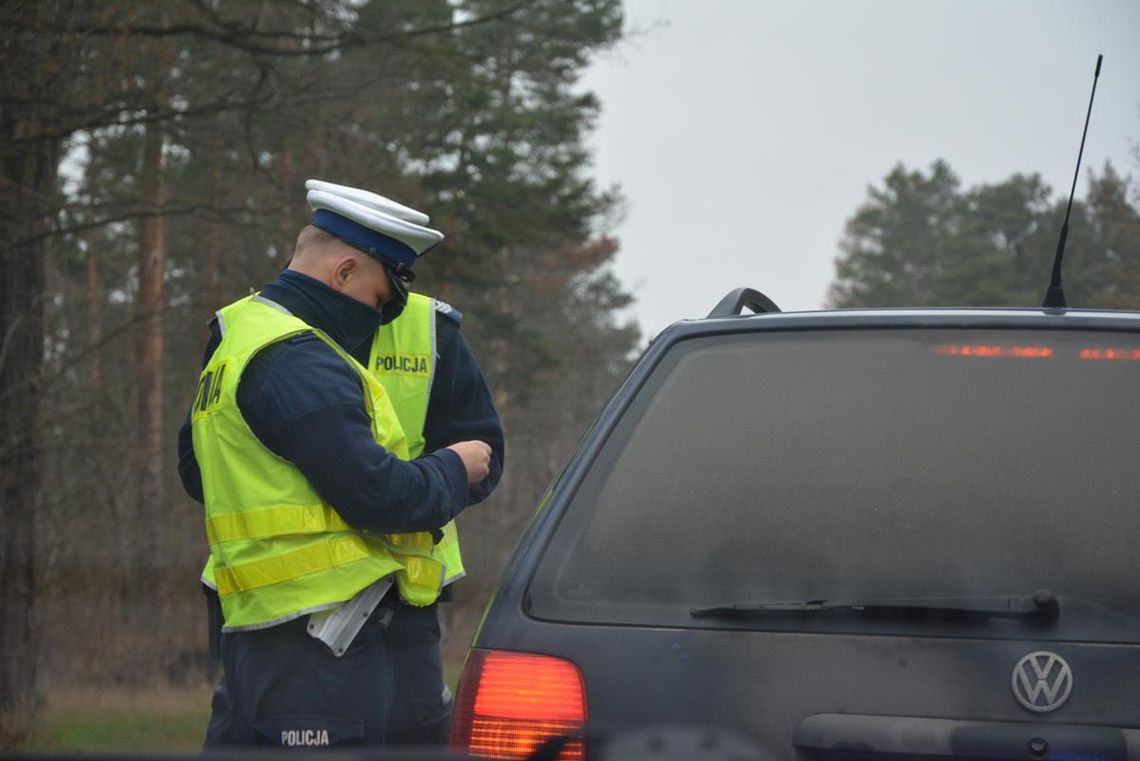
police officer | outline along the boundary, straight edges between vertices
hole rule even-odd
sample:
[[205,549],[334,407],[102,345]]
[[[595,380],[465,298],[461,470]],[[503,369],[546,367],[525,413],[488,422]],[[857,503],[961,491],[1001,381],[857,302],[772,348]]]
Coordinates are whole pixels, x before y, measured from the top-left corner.
[[[206,745],[261,743],[304,745],[385,741],[394,688],[393,653],[385,627],[400,606],[432,606],[447,573],[434,548],[444,529],[490,475],[491,446],[478,440],[457,441],[409,463],[408,441],[385,389],[351,354],[400,309],[416,258],[442,239],[442,235],[346,197],[310,191],[315,223],[302,230],[291,266],[263,290],[220,311],[191,414],[190,435],[181,437],[180,470],[190,495],[204,497],[213,571],[226,622],[221,648],[225,675],[214,704]],[[367,622],[344,638],[346,624]]]
[[[491,444],[489,476],[468,490],[469,506],[485,499],[498,483],[504,457],[504,439],[501,424],[482,373],[459,330],[463,314],[446,303],[415,293],[409,293],[399,319],[380,325],[370,343],[361,344],[352,354],[386,387],[407,436],[412,459],[463,439],[477,439]],[[444,682],[441,655],[438,604],[421,607],[401,603],[387,629],[395,670],[395,695],[387,739],[389,745],[425,746],[447,744],[452,698]],[[304,185],[318,205],[327,193],[363,203],[409,223],[426,226],[431,221],[427,215],[374,193],[310,178]],[[465,575],[454,523],[445,526],[434,553],[445,564],[445,585],[439,601],[451,601],[451,584]]]
[[[485,381],[459,330],[462,314],[444,302],[411,292],[399,318],[379,327],[371,342],[363,344],[352,354],[386,387],[408,439],[411,458],[461,440],[478,439],[492,445],[489,476],[468,490],[469,505],[484,500],[498,483],[503,460],[503,431]],[[440,649],[440,628],[437,604],[421,607],[403,604],[398,607],[387,631],[395,669],[395,698],[388,730],[388,744],[414,746],[441,745],[448,741],[451,697],[444,681]],[[427,215],[376,194],[319,180],[308,180],[305,186],[319,204],[325,193],[358,201],[410,223],[425,226],[431,221]],[[445,526],[433,552],[446,568],[441,601],[451,600],[451,584],[465,574],[454,523]]]

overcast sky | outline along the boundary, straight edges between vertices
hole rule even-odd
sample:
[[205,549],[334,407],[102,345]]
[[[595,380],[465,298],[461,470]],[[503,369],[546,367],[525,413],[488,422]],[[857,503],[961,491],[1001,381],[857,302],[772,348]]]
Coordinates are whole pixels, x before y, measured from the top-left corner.
[[1068,196],[1098,52],[1104,56],[1077,195],[1084,196],[1087,170],[1111,160],[1117,169],[1140,176],[1133,150],[1140,137],[1140,0],[1087,0],[1083,2],[926,0],[808,2],[749,0],[625,0],[627,29],[645,29],[593,64],[583,85],[599,95],[604,109],[592,141],[600,184],[620,184],[628,205],[625,219],[614,231],[622,242],[615,273],[639,300],[633,312],[649,338],[675,319],[702,316],[730,289],[745,284],[762,290],[787,311],[822,307],[844,223],[895,163],[922,169],[939,157],[947,160],[966,186],[1003,180],[1015,172],[1039,172],[1059,196]]

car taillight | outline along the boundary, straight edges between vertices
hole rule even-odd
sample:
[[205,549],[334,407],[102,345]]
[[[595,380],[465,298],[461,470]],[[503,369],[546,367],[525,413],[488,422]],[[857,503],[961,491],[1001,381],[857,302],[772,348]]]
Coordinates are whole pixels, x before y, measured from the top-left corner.
[[1079,353],[1079,358],[1087,360],[1125,360],[1140,361],[1140,349],[1118,348],[1083,348]]
[[[470,650],[458,688],[452,719],[451,744],[473,755],[496,759],[519,759],[527,756],[549,739],[561,736],[578,737],[583,730],[587,715],[585,692],[581,674],[573,663],[553,656],[503,651]],[[579,738],[564,745],[558,759],[565,761],[578,761],[584,758],[584,746]]]
[[1009,357],[1035,359],[1049,358],[1054,355],[1053,347],[1043,346],[1015,346],[997,345],[965,344],[963,345],[937,345],[933,347],[935,353],[952,356],[993,358],[998,357]]

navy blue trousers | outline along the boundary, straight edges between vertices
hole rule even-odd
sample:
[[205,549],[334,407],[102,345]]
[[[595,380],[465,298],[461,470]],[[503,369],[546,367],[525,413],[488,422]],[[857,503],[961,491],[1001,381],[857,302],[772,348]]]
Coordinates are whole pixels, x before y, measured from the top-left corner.
[[437,604],[420,608],[402,604],[398,606],[388,629],[388,642],[393,661],[395,692],[388,728],[387,744],[393,746],[438,746],[448,743],[451,707],[451,696],[445,685],[440,652],[440,630]]
[[324,644],[308,635],[306,616],[288,623],[261,630],[222,635],[220,644],[224,672],[221,684],[215,692],[205,745],[206,749],[244,745],[306,747],[384,746],[393,697],[395,678],[387,635],[380,615],[373,615],[341,658],[335,657]]
[[369,745],[434,746],[447,744],[452,700],[443,680],[437,604],[420,609],[398,602],[386,628],[381,622],[382,605],[340,659],[333,656],[323,644],[307,635],[307,617],[264,630],[221,635],[220,648],[224,675],[214,695],[205,749],[242,745],[298,746],[305,747]]

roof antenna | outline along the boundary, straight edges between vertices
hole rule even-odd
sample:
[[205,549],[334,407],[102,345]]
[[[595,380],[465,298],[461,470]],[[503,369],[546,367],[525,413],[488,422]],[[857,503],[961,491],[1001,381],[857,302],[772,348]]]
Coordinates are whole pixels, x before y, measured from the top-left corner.
[[1069,218],[1070,214],[1081,162],[1098,77],[1100,73],[1103,55],[1098,54],[1093,84],[1076,167],[1065,218],[1060,234],[1052,270],[1051,281],[1044,298],[1042,306],[1046,308],[1066,308],[1067,304],[1063,291],[1061,269],[1063,256],[1068,233]]

